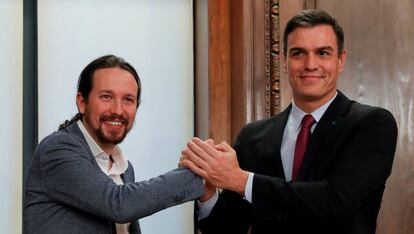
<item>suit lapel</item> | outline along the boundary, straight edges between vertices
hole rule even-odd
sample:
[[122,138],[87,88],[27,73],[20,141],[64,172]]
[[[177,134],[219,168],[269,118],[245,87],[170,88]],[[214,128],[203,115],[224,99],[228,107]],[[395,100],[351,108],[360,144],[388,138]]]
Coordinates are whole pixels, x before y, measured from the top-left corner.
[[349,108],[350,100],[338,90],[338,95],[325,112],[320,120],[311,136],[309,144],[298,175],[298,180],[303,180],[313,170],[318,170],[318,173],[322,173],[324,169],[321,165],[326,165],[332,155],[329,152],[334,144],[339,135],[347,125],[347,122],[344,116],[347,112]]
[[120,175],[120,176],[124,183],[131,183],[135,182],[133,177],[131,176],[133,176],[131,172],[132,172],[131,166],[129,162],[128,163],[128,167],[126,171]]
[[281,178],[285,178],[281,156],[281,145],[283,136],[284,128],[285,128],[289,113],[290,113],[291,105],[289,105],[285,110],[278,115],[272,119],[272,123],[268,129],[263,137],[263,147],[265,151],[262,155],[265,157],[263,161],[264,163],[262,169],[269,171],[263,171],[263,175],[264,174]]
[[85,138],[78,125],[76,121],[74,122],[68,126],[63,130],[61,131],[68,131],[69,133],[74,135],[80,138],[84,144],[85,148],[87,148],[89,155],[92,160],[93,164],[100,170],[100,169],[92,152]]

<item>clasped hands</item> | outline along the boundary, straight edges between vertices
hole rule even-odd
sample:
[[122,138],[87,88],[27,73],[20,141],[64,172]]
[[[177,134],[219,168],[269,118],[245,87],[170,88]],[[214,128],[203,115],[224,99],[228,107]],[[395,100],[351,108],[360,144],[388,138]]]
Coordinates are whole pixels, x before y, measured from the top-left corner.
[[239,193],[244,196],[245,188],[249,172],[242,170],[239,166],[236,153],[232,147],[228,143],[224,142],[216,145],[214,141],[210,139],[204,141],[198,138],[193,138],[192,141],[188,142],[186,147],[182,152],[179,163],[179,167],[186,167],[196,174],[203,178],[206,182],[205,187],[205,195],[199,199],[202,201],[208,200],[215,192],[217,188],[220,188],[234,191]]

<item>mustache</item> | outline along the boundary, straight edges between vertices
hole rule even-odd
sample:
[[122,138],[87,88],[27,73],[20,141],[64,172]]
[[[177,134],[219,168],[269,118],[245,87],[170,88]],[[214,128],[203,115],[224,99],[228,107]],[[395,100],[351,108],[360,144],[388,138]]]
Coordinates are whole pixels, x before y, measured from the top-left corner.
[[122,123],[123,124],[128,124],[129,120],[126,118],[122,116],[116,114],[112,114],[110,115],[105,115],[101,117],[100,116],[100,121],[117,121]]

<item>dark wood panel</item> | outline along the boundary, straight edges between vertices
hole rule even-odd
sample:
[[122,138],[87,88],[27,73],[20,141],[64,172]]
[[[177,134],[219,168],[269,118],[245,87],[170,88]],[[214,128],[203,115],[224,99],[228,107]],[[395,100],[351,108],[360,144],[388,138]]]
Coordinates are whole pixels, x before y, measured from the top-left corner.
[[209,0],[208,3],[209,52],[208,50],[209,76],[209,136],[218,142],[231,139],[231,61],[230,38],[230,0]]
[[349,96],[361,102],[384,107],[393,113],[398,123],[399,135],[396,155],[391,176],[388,180],[378,221],[377,234],[388,234],[392,233],[405,234],[414,233],[414,118],[414,28],[412,24],[414,20],[414,1],[410,0],[389,1],[385,0],[349,0],[345,1],[337,0],[317,0],[317,7],[328,11],[340,21],[345,31],[345,47],[348,52],[347,63],[343,74],[339,81],[339,88]]
[[251,13],[252,5],[251,1],[239,1],[237,5],[235,1],[232,1],[231,24],[231,36],[232,34],[231,47],[232,60],[231,64],[232,82],[231,106],[233,115],[232,116],[232,141],[246,122],[250,122],[253,118],[252,110],[255,108],[251,101],[254,99],[252,90],[253,88],[253,71],[252,60],[253,46],[251,42],[253,38],[252,30],[254,26],[253,23],[253,16]]
[[219,1],[209,1],[209,76],[210,106],[209,111],[210,137],[217,139],[233,142],[240,130],[246,123],[267,117],[274,113],[279,111],[280,102],[279,85],[280,72],[279,23],[278,14],[279,0],[265,0],[261,1],[249,0],[237,0]]

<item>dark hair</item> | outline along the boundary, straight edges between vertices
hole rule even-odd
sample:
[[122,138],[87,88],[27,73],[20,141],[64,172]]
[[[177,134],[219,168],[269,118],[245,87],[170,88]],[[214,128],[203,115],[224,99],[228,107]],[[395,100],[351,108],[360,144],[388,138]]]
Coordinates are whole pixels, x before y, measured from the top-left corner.
[[322,10],[316,9],[312,9],[310,10],[303,10],[298,13],[287,22],[283,37],[283,41],[284,45],[283,46],[284,54],[286,57],[287,51],[287,42],[289,34],[297,28],[309,28],[314,27],[320,25],[327,25],[331,26],[335,33],[337,41],[338,51],[338,56],[341,55],[344,48],[344,34],[343,30],[341,26],[336,19],[331,16],[326,12]]
[[[87,99],[92,89],[93,85],[93,77],[96,70],[104,68],[119,68],[127,71],[132,74],[137,83],[138,87],[137,98],[137,107],[139,106],[140,102],[141,88],[141,84],[140,79],[134,67],[127,62],[123,58],[113,55],[105,55],[94,60],[85,67],[80,74],[78,81],[77,88],[77,92],[81,93],[84,99]],[[59,130],[63,129],[72,123],[82,118],[82,113],[77,113],[71,120],[67,120],[59,126]]]

